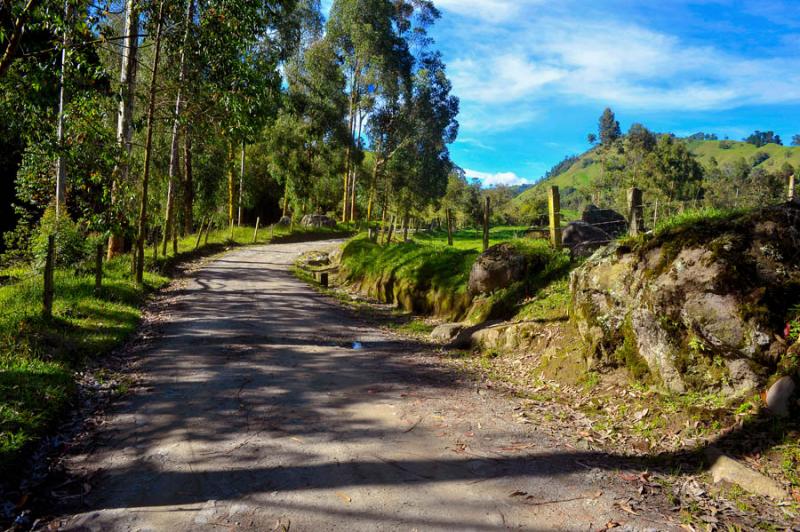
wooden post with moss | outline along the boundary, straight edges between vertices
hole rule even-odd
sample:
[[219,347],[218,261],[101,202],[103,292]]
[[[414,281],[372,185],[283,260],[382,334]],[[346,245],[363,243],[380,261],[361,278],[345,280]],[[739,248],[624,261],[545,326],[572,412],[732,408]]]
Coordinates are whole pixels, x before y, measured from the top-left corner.
[[486,196],[485,201],[484,213],[483,222],[483,251],[487,250],[489,246],[489,230],[490,208],[490,197]]
[[204,245],[205,247],[208,243],[209,234],[212,226],[213,220],[213,218],[208,221],[206,228],[206,230],[204,240]]
[[792,203],[800,203],[800,199],[796,193],[796,178],[795,174],[789,175],[788,190],[788,201]]
[[43,312],[45,318],[52,318],[52,309],[54,294],[54,283],[55,239],[54,235],[48,235],[47,253],[44,270]]
[[103,266],[104,244],[99,243],[96,245],[95,266],[95,292],[99,292],[102,288]]
[[257,217],[257,219],[254,232],[253,241],[254,245],[257,241],[258,234],[260,222],[260,217]]
[[206,222],[206,218],[204,217],[203,217],[200,224],[195,245],[193,250],[197,250],[199,246],[201,238],[203,234],[204,228]]
[[636,236],[644,231],[642,192],[639,188],[633,187],[628,190],[628,210],[629,232],[630,236]]
[[556,249],[561,249],[562,245],[561,220],[560,209],[560,194],[558,186],[552,186],[549,191],[548,196],[548,207],[549,221],[550,239],[552,246]]
[[451,209],[446,209],[446,218],[448,238],[448,246],[453,246],[452,223],[452,216]]

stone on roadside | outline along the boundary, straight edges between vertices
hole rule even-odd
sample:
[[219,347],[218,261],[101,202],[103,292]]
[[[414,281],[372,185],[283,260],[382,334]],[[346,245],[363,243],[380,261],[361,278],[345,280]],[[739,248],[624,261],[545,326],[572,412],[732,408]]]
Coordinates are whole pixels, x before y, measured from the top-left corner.
[[599,228],[584,222],[570,222],[562,232],[562,243],[570,250],[572,257],[583,257],[590,256],[595,250],[608,244],[612,239],[611,235]]
[[776,417],[787,417],[789,413],[790,400],[796,388],[796,384],[792,378],[788,376],[784,376],[776,381],[769,389],[766,396],[766,402],[769,409]]
[[616,237],[624,235],[628,229],[628,223],[625,217],[621,214],[611,209],[602,209],[590,203],[584,210],[581,217],[582,221],[593,226],[597,226],[611,236]]
[[527,267],[525,256],[508,244],[499,244],[491,247],[477,258],[471,269],[469,280],[469,291],[473,294],[488,294],[497,290],[505,288],[525,277]]
[[336,227],[336,222],[329,217],[325,215],[315,214],[306,214],[301,220],[301,225],[305,227]]
[[447,343],[451,341],[466,327],[460,323],[447,323],[437,326],[431,333],[431,339],[437,342]]
[[706,456],[711,466],[710,470],[714,483],[725,481],[735,484],[747,491],[754,494],[771,498],[775,500],[787,500],[787,493],[777,482],[766,476],[725,455],[716,448],[711,447],[706,450]]

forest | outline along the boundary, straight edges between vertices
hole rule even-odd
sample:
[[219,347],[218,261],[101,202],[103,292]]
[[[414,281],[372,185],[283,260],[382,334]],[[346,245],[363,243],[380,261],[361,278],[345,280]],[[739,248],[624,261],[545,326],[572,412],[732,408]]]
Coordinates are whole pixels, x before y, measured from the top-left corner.
[[[165,255],[179,237],[195,232],[206,218],[219,227],[275,223],[287,214],[298,221],[305,214],[328,214],[342,223],[362,223],[393,216],[406,221],[443,195],[453,166],[446,146],[457,138],[458,99],[452,94],[444,63],[427,31],[440,15],[431,1],[336,1],[325,21],[318,1],[159,1],[93,2],[69,0],[63,5],[33,0],[2,5],[0,100],[5,260],[32,260],[38,240],[58,225],[85,242],[87,237],[108,239],[108,257],[133,250],[136,280],[141,283],[145,248],[156,240]],[[57,247],[77,246],[60,238]],[[58,254],[63,262],[70,260],[67,251]]]

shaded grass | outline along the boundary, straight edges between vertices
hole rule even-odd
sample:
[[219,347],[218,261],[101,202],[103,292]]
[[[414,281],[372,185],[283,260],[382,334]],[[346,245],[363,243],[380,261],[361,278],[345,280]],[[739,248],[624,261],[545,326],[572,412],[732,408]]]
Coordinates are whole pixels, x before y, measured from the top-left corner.
[[0,287],[0,470],[5,478],[20,472],[21,458],[28,447],[55,424],[74,399],[75,390],[74,373],[82,368],[88,361],[107,353],[118,345],[134,331],[140,319],[140,306],[149,292],[164,285],[168,279],[146,271],[144,287],[138,287],[130,278],[130,259],[123,256],[104,264],[104,285],[100,293],[94,293],[94,275],[76,273],[72,270],[57,270],[55,276],[55,295],[52,319],[41,317],[43,282],[39,276],[27,278],[13,285]]
[[[131,255],[123,255],[103,264],[103,288],[97,293],[94,288],[94,273],[82,266],[55,271],[55,293],[52,319],[46,319],[41,316],[43,281],[41,273],[20,265],[6,270],[9,284],[0,287],[0,480],[9,481],[22,473],[26,453],[38,439],[54,428],[75,399],[77,371],[121,345],[135,330],[140,322],[142,305],[149,294],[167,284],[176,266],[187,260],[220,252],[227,247],[253,243],[253,227],[234,228],[232,239],[230,229],[210,231],[207,243],[204,234],[196,250],[197,235],[188,235],[178,240],[178,254],[172,253],[172,241],[168,245],[168,255],[154,258],[152,245],[145,251],[146,267],[143,286],[138,286],[131,278]],[[256,243],[265,244],[272,240],[335,234],[335,230],[314,230],[296,227],[291,235],[289,227],[261,228]]]

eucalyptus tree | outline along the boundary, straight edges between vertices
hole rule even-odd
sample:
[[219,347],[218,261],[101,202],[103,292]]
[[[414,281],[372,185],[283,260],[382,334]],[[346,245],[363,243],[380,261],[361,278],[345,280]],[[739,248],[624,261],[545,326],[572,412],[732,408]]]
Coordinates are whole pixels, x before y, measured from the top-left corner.
[[399,14],[396,4],[388,0],[334,0],[327,26],[326,36],[337,55],[345,75],[348,104],[348,129],[350,141],[346,148],[343,184],[342,221],[347,221],[351,211],[351,188],[355,171],[355,152],[359,149],[358,130],[369,110],[364,104],[373,102],[372,98],[364,100],[365,96],[379,90],[384,74],[404,70],[409,71],[413,62],[407,42],[399,32],[397,23]]
[[449,175],[453,168],[447,145],[454,142],[458,133],[458,123],[456,119],[459,109],[459,99],[451,94],[452,85],[446,75],[446,70],[440,54],[434,51],[421,56],[414,78],[412,98],[409,102],[405,111],[411,122],[411,139],[401,146],[393,162],[395,167],[393,188],[398,194],[396,201],[406,223],[411,209],[420,208],[430,201],[441,197],[445,194]]

